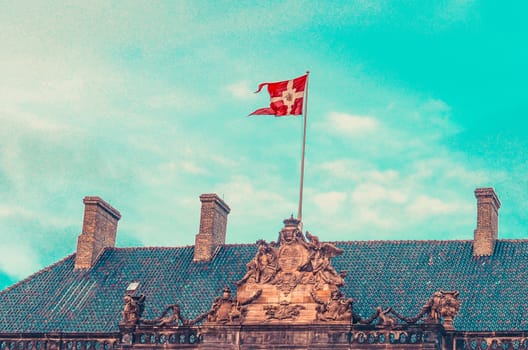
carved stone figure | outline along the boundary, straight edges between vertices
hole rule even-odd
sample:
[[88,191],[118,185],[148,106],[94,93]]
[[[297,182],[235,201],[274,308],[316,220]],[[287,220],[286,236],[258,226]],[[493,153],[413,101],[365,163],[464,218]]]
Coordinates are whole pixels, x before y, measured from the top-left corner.
[[341,291],[337,290],[333,291],[329,300],[325,302],[317,297],[316,293],[312,289],[311,295],[315,302],[319,304],[316,308],[317,313],[316,316],[317,320],[324,321],[350,321],[352,318],[352,311],[353,299],[349,298],[347,299]]
[[443,325],[446,330],[454,330],[453,319],[459,311],[462,302],[458,300],[459,292],[457,291],[443,291],[441,290],[434,293],[424,305],[419,314],[413,317],[406,317],[393,310],[389,311],[399,319],[409,324],[413,324],[420,320],[423,316],[428,315],[424,322],[435,323],[440,323],[443,319]]
[[307,230],[306,235],[309,241],[308,247],[311,251],[310,262],[310,269],[315,279],[316,284],[319,288],[322,284],[326,283],[331,285],[340,286],[344,285],[344,276],[347,275],[343,272],[338,274],[332,266],[330,262],[330,259],[343,253],[342,249],[336,247],[332,244],[328,243],[322,243],[317,236],[310,234]]
[[166,308],[161,315],[161,316],[152,320],[141,319],[141,323],[148,325],[153,325],[161,327],[166,326],[178,326],[180,322],[185,325],[185,320],[181,317],[180,308],[178,303],[167,306]]
[[240,318],[241,315],[240,310],[234,309],[233,307],[237,303],[231,297],[231,291],[227,286],[223,290],[223,295],[214,299],[211,309],[208,314],[207,321],[210,322],[216,322],[223,323],[231,321],[231,322],[236,318]]
[[443,297],[440,304],[440,314],[444,317],[455,317],[459,310],[462,302],[458,300],[459,292],[457,291],[441,291]]
[[453,322],[453,318],[457,315],[461,305],[461,301],[459,299],[458,301],[459,291],[441,291],[443,297],[441,300],[439,310],[440,308],[440,313],[444,320],[444,328],[450,330],[454,330]]
[[436,322],[440,322],[440,318],[444,318],[444,323],[449,327],[450,323],[452,326],[452,320],[454,316],[458,313],[461,303],[458,299],[459,291],[436,291],[433,295],[422,308],[422,312],[429,314],[429,320]]
[[[246,310],[243,306],[252,302],[258,298],[261,294],[262,290],[257,291],[247,300],[241,302],[236,299],[231,298],[231,291],[229,287],[224,287],[222,297],[216,297],[209,312],[205,314],[208,322],[217,323],[225,323],[242,322]],[[199,321],[203,317],[199,317],[195,322]]]
[[248,270],[244,277],[235,283],[237,286],[243,284],[244,282],[267,283],[271,282],[273,280],[280,268],[278,264],[277,253],[276,249],[273,244],[269,244],[263,240],[258,240],[257,243],[258,246],[256,255],[246,266]]
[[301,305],[291,305],[286,301],[282,301],[277,305],[267,305],[263,307],[266,312],[267,320],[275,319],[279,320],[290,319],[296,319],[300,314],[300,310],[305,309],[305,307]]
[[122,313],[123,315],[122,322],[121,320],[120,325],[136,325],[139,321],[144,310],[144,306],[145,296],[143,295],[135,296],[129,295],[125,295],[123,301],[124,301],[124,305]]
[[434,292],[430,299],[425,304],[422,309],[423,310],[429,315],[429,320],[436,322],[440,322],[441,315],[440,311],[441,301],[443,297],[441,291],[436,291],[438,292]]
[[379,320],[378,324],[383,327],[389,328],[393,327],[396,322],[396,319],[390,315],[392,309],[391,307],[387,308],[384,311],[381,307],[377,307],[376,310],[378,312],[378,316]]

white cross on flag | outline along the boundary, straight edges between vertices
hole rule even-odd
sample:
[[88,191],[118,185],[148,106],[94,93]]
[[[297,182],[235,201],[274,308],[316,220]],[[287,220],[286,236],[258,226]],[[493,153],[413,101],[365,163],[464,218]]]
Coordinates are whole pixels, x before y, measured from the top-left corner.
[[249,115],[273,115],[277,116],[294,115],[300,115],[302,114],[304,94],[307,78],[307,74],[300,77],[285,81],[269,83],[261,83],[255,93],[260,92],[263,86],[267,85],[270,96],[270,107],[258,109]]

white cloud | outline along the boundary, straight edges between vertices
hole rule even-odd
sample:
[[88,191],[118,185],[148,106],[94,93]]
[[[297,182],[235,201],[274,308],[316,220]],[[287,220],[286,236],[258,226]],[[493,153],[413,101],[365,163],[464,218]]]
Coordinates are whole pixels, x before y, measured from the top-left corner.
[[320,193],[313,196],[313,201],[322,212],[327,213],[334,213],[340,210],[347,197],[346,193],[334,191],[329,192]]
[[0,135],[4,135],[4,143],[6,139],[10,140],[15,132],[19,132],[31,134],[38,133],[39,137],[43,137],[47,139],[61,139],[65,134],[78,133],[76,134],[83,133],[81,129],[73,125],[68,121],[61,120],[42,114],[35,114],[22,111],[15,108],[8,107],[0,110],[0,122],[6,127],[3,132],[0,130]]
[[[340,206],[336,219],[324,216],[325,220],[318,219],[316,224],[336,232],[345,229],[352,234],[363,235],[358,239],[376,239],[393,238],[398,233],[402,239],[420,238],[420,227],[428,227],[427,232],[431,232],[431,223],[440,230],[453,233],[452,229],[446,228],[441,223],[448,219],[452,227],[472,224],[473,202],[472,192],[476,181],[486,178],[486,174],[468,168],[467,163],[456,155],[443,151],[438,151],[439,147],[434,145],[433,150],[437,150],[438,154],[424,152],[423,159],[411,159],[408,163],[400,163],[397,169],[382,169],[376,159],[363,160],[340,159],[326,162],[317,167],[316,174],[319,188],[344,190],[351,203]],[[460,192],[460,188],[466,188],[467,192]],[[346,226],[347,221],[350,225]]]
[[464,21],[468,18],[469,15],[474,13],[475,0],[449,0],[441,3],[436,9],[436,14],[435,12],[436,19],[435,23],[438,28],[448,28],[451,24]]
[[420,218],[450,214],[464,209],[463,202],[458,198],[451,202],[449,202],[436,198],[424,195],[419,195],[407,208],[408,213],[412,216],[416,216]]
[[209,173],[207,170],[199,165],[192,161],[183,161],[181,165],[183,171],[189,174],[196,175],[204,175]]
[[[450,164],[450,166],[445,172],[445,176],[449,178],[457,179],[459,181],[470,184],[477,184],[486,183],[489,179],[490,173],[479,169],[469,169],[462,164],[456,163],[454,164]],[[505,173],[497,170],[496,175],[503,174],[504,177]]]
[[37,271],[40,265],[36,258],[39,255],[30,247],[23,244],[16,245],[3,243],[0,247],[0,270],[12,277],[19,278],[24,278]]
[[398,179],[400,175],[400,173],[394,169],[381,170],[375,167],[376,165],[364,160],[338,159],[338,160],[322,162],[322,163],[316,167],[323,172],[325,177],[329,177],[334,179],[347,180],[351,180],[357,182],[373,181],[387,184],[392,183]]
[[255,98],[255,86],[252,91],[249,85],[246,81],[242,81],[227,86],[227,89],[232,96],[238,99],[246,100]]
[[[291,193],[281,193],[279,189],[285,186],[272,186],[266,183],[271,179],[261,178],[249,178],[245,176],[237,175],[230,178],[228,182],[218,184],[202,189],[202,193],[217,193],[230,207],[231,211],[228,217],[227,241],[235,243],[247,243],[254,242],[260,238],[268,240],[275,240],[282,224],[282,220],[296,213],[298,204],[294,201],[298,198],[295,190]],[[198,219],[199,207],[196,206],[196,223]]]
[[[363,205],[365,206],[360,206],[354,209],[353,218],[351,221],[354,223],[355,232],[364,231],[369,232],[369,236],[373,234],[377,228],[397,230],[401,227],[401,223],[398,217],[393,215],[389,215],[381,208],[377,206],[373,206]],[[362,237],[362,239],[370,239],[370,237]]]
[[328,125],[334,132],[347,135],[356,136],[371,133],[375,131],[379,128],[379,122],[375,118],[368,116],[353,115],[345,113],[331,112],[328,116]]
[[371,180],[376,181],[383,183],[391,183],[398,178],[399,174],[398,171],[391,169],[383,171],[377,170],[370,171],[367,176],[368,176]]
[[430,156],[427,158],[415,160],[409,169],[409,179],[418,183],[424,183],[434,179],[444,181],[452,184],[456,183],[466,185],[472,184],[485,183],[491,176],[491,171],[485,172],[478,169],[472,169],[468,168],[468,160],[457,156],[456,154],[440,153],[440,150],[436,157]]
[[14,206],[0,205],[0,218],[12,217],[17,216],[15,217],[21,218],[22,217],[27,219],[29,217],[33,216],[32,213],[27,210],[23,208],[18,206]]
[[[170,108],[175,110],[184,111],[190,111],[194,112],[208,109],[210,104],[210,100],[203,96],[192,95],[189,91],[184,91],[180,89],[179,91],[174,91],[169,93],[161,94],[148,98],[147,105],[153,108]],[[205,103],[209,101],[209,104]]]
[[362,183],[356,187],[352,194],[352,200],[358,205],[363,205],[367,203],[384,202],[389,202],[397,204],[404,204],[407,200],[408,194],[402,191],[396,189],[388,188],[384,186],[378,184],[370,183]]
[[[235,176],[231,181],[220,186],[221,192],[227,195],[226,200],[241,210],[254,216],[268,215],[269,209],[273,207],[288,207],[290,202],[280,193],[269,191],[269,187],[257,187],[257,181],[253,181],[244,176]],[[251,203],[250,207],[247,203]]]
[[326,175],[335,178],[347,179],[357,178],[358,173],[354,170],[358,169],[362,169],[358,165],[362,164],[358,161],[354,162],[354,161],[343,159],[332,161],[326,161],[317,166],[324,172],[329,174]]

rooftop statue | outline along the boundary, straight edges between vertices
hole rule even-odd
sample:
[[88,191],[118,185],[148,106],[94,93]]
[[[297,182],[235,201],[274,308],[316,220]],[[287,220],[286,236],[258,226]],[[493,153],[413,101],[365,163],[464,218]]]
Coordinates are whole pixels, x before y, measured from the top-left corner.
[[145,295],[134,296],[126,294],[123,299],[124,303],[122,314],[123,314],[122,322],[121,320],[120,325],[127,326],[133,326],[139,323],[142,314],[144,310]]
[[333,291],[330,299],[326,301],[319,299],[316,294],[312,291],[312,298],[319,304],[316,308],[317,314],[316,313],[317,320],[324,321],[350,321],[352,317],[352,312],[353,298],[346,298],[341,291],[335,290],[337,291]]
[[344,278],[346,274],[344,271],[338,274],[331,264],[330,259],[342,254],[343,250],[330,243],[322,243],[317,236],[310,234],[307,230],[306,235],[309,241],[308,248],[311,252],[309,269],[312,273],[315,279],[316,284],[316,288],[322,288],[324,284],[327,284],[339,287],[344,285]]
[[262,291],[258,289],[249,299],[243,300],[231,297],[231,290],[228,286],[224,287],[222,296],[216,297],[214,300],[210,310],[206,313],[199,316],[194,320],[189,323],[193,324],[199,322],[204,319],[209,323],[218,323],[222,324],[229,323],[241,323],[243,320],[247,310],[244,305],[246,305],[252,302],[259,297]]
[[186,324],[186,322],[181,315],[181,310],[179,304],[175,303],[167,306],[163,312],[159,317],[152,320],[144,319],[140,320],[141,324],[150,325],[161,327],[168,326],[179,326],[179,323]]
[[270,283],[275,277],[280,268],[278,264],[278,260],[277,251],[273,243],[268,244],[265,240],[257,240],[257,252],[254,258],[248,263],[246,265],[248,271],[241,280],[235,282],[236,285],[240,285],[249,280],[256,283]]

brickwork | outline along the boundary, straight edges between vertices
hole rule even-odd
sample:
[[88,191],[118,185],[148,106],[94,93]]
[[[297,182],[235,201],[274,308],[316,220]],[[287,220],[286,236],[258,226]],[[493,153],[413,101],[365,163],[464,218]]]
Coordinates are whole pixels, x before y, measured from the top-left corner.
[[227,215],[229,214],[230,210],[226,203],[215,194],[201,194],[200,199],[202,204],[201,211],[199,233],[196,235],[194,261],[210,261],[216,248],[220,245],[225,244],[227,220]]
[[120,212],[98,197],[85,197],[83,200],[85,207],[82,232],[79,236],[75,264],[75,269],[86,269],[91,267],[105,247],[114,247],[116,238],[118,220],[121,218]]
[[474,240],[473,244],[474,252],[474,256],[489,256],[493,255],[495,244],[498,237],[498,211],[501,205],[501,204],[493,188],[477,188],[475,191],[475,195],[477,199],[477,227],[474,231]]

